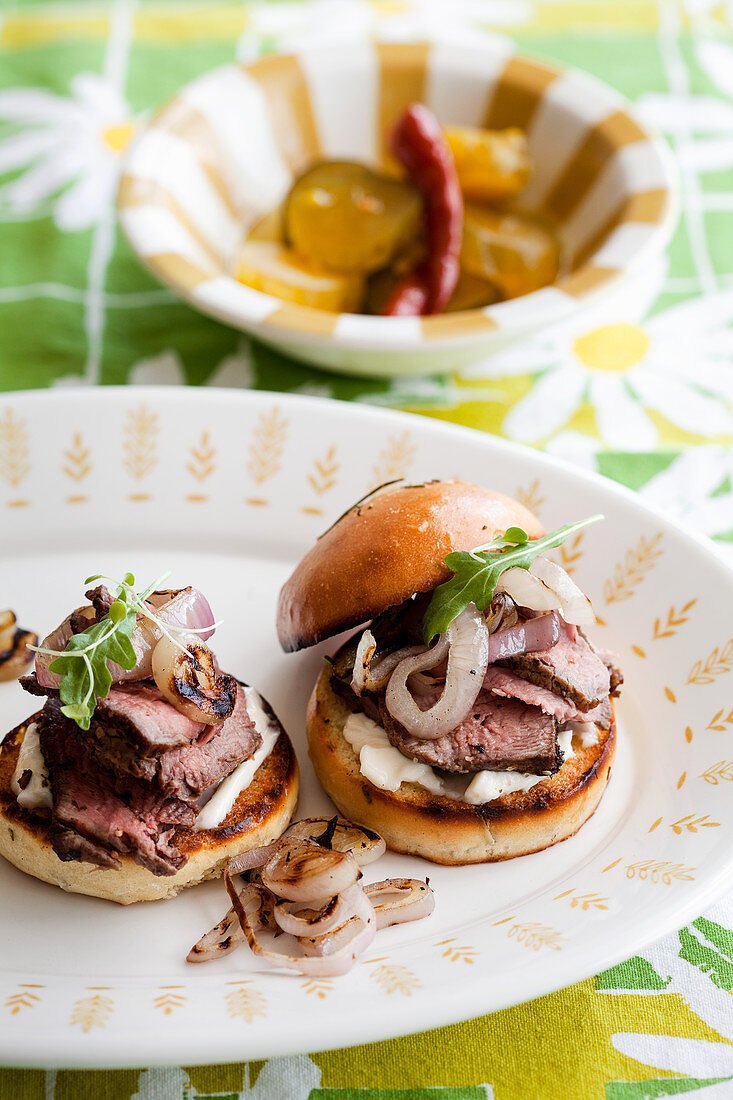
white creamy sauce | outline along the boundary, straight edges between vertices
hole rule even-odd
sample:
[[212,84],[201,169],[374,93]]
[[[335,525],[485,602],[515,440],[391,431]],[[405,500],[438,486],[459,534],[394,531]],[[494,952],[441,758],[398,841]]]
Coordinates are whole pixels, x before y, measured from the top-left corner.
[[220,781],[213,794],[199,813],[194,824],[194,830],[199,831],[217,827],[231,811],[238,797],[251,784],[258,769],[273,750],[280,733],[278,725],[269,718],[262,705],[261,695],[253,688],[248,687],[243,689],[245,693],[247,711],[257,731],[262,736],[262,743],[251,758],[240,763],[230,774]]
[[[41,751],[37,723],[31,723],[26,729],[19,751],[18,762],[11,783],[11,787],[20,806],[29,810],[35,810],[43,807],[51,809],[53,802],[49,779],[44,758]],[[24,789],[20,784],[20,779],[26,772],[30,772],[30,778]]]
[[[431,766],[410,760],[391,744],[384,729],[361,712],[350,715],[344,727],[344,736],[360,760],[360,773],[378,788],[393,792],[397,791],[403,782],[414,782],[434,793],[473,805],[483,804],[517,790],[529,790],[547,776],[508,771],[482,771],[471,776],[459,775],[447,779],[440,777]],[[593,723],[569,723],[558,733],[558,746],[563,762],[575,755],[573,736],[579,737],[581,746],[586,747],[596,743],[598,735],[596,727]]]

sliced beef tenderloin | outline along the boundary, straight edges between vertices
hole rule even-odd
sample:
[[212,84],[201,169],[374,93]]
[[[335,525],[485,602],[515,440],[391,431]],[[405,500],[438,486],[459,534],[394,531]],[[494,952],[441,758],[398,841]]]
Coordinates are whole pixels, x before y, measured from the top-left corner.
[[451,772],[467,773],[488,770],[512,770],[536,774],[552,773],[559,768],[561,761],[557,743],[557,721],[537,706],[531,706],[515,699],[506,699],[482,690],[469,716],[455,730],[434,740],[423,740],[410,735],[389,713],[383,699],[380,700],[380,719],[391,743],[408,758]]
[[593,709],[608,697],[610,688],[610,675],[607,667],[582,634],[574,627],[560,619],[560,637],[555,645],[546,650],[523,654],[496,663],[501,667],[508,668],[518,676],[557,695],[563,696],[571,701],[584,713]]
[[617,665],[618,655],[614,651],[599,649],[596,652],[605,665],[609,672],[610,680],[610,694],[617,697],[620,693],[619,689],[624,681],[624,677]]
[[610,702],[608,697],[590,711],[582,711],[569,699],[523,678],[507,668],[493,665],[488,667],[483,684],[484,689],[499,696],[517,699],[527,704],[540,707],[546,714],[551,715],[560,723],[571,722],[594,722],[602,729],[606,730],[610,728],[612,716]]
[[[187,857],[178,851],[173,842],[176,825],[191,826],[195,819],[195,809],[178,799],[166,798],[151,785],[129,777],[121,777],[99,766],[91,750],[88,739],[73,722],[62,716],[57,700],[49,700],[39,720],[39,733],[42,752],[49,771],[53,796],[52,821],[64,830],[71,831],[111,852],[125,853],[156,875],[171,875],[186,862]],[[69,838],[62,831],[59,835],[60,858],[75,858]]]
[[193,744],[169,750],[158,755],[140,756],[125,738],[108,731],[94,740],[93,746],[96,758],[105,767],[119,773],[125,773],[153,783],[164,793],[185,800],[195,799],[207,788],[225,777],[241,762],[252,756],[262,743],[262,738],[256,729],[246,709],[246,697],[243,689],[239,687],[235,708],[231,716],[219,727],[207,727]]
[[76,861],[82,861],[92,863],[104,868],[120,868],[119,859],[116,854],[76,832],[70,829],[59,827],[53,837],[53,849],[63,862]]
[[[208,727],[203,723],[192,721],[166,701],[152,680],[125,682],[114,684],[105,698],[97,700],[90,731],[100,738],[108,734],[124,739],[138,755],[153,755],[194,743]],[[30,694],[58,699],[58,690],[44,688],[33,674],[20,679],[21,686]]]
[[141,755],[155,755],[173,749],[192,744],[206,728],[206,724],[193,721],[178,711],[165,700],[156,685],[148,680],[114,684],[106,698],[98,700],[92,724],[93,735],[112,733],[125,738]]

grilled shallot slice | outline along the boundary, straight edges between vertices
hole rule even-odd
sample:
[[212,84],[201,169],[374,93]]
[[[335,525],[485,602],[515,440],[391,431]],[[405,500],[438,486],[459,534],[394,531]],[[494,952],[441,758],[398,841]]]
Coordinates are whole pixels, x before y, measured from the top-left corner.
[[373,669],[371,665],[377,650],[377,642],[370,629],[366,629],[362,635],[358,645],[355,657],[351,686],[356,695],[360,695],[365,691],[375,692],[385,687],[391,674],[404,658],[424,653],[424,646],[414,645],[403,647],[381,658]]
[[33,659],[33,652],[27,648],[29,644],[36,645],[38,641],[36,634],[18,628],[15,614],[10,610],[0,611],[0,682],[16,679],[25,673]]
[[300,837],[312,840],[321,846],[352,855],[360,868],[366,866],[381,857],[386,849],[385,840],[375,832],[335,816],[329,819],[324,817],[304,819],[289,827],[285,835],[289,837]]
[[276,841],[271,844],[258,847],[249,851],[240,853],[229,861],[228,867],[231,874],[239,874],[254,869],[262,867],[275,852],[279,845],[280,841]]
[[273,854],[260,871],[262,882],[274,893],[287,900],[305,903],[321,902],[349,888],[362,876],[354,856],[322,847],[313,841],[300,838],[284,837]]
[[563,568],[547,557],[540,556],[530,566],[529,573],[537,578],[555,594],[560,602],[560,611],[563,617],[569,624],[585,626],[595,624],[595,617],[590,600],[575,583]]
[[179,711],[191,720],[209,725],[220,725],[233,713],[237,696],[237,682],[234,677],[219,672],[212,651],[195,637],[184,635],[177,642],[164,635],[157,643],[152,653],[152,671],[155,682],[165,699]]
[[[475,603],[470,603],[450,624],[435,646],[419,655],[405,658],[394,671],[387,686],[385,702],[390,713],[412,736],[427,740],[435,740],[459,726],[471,710],[480,690],[489,660],[489,630]],[[444,690],[437,702],[426,710],[421,709],[407,686],[408,679],[413,673],[436,667],[445,656],[447,649],[448,659]]]
[[359,905],[359,921],[354,921],[353,933],[345,943],[339,942],[338,949],[333,952],[309,957],[295,953],[302,948],[297,938],[285,934],[275,941],[279,946],[289,948],[293,952],[274,950],[265,944],[260,936],[265,930],[261,921],[258,895],[251,883],[245,883],[239,891],[227,869],[225,876],[226,887],[252,953],[269,960],[279,966],[294,970],[306,976],[319,977],[336,976],[346,973],[351,967],[358,956],[373,940],[376,930],[376,919],[372,908],[362,891],[363,902]]
[[361,888],[358,884],[332,897],[321,907],[308,907],[300,903],[279,899],[274,904],[274,919],[283,931],[294,936],[311,938],[329,933],[342,925],[353,917],[356,911],[357,895]]
[[435,904],[434,895],[427,881],[403,878],[395,878],[365,885],[364,892],[374,907],[378,930],[397,924],[421,919],[433,912]]
[[245,942],[245,936],[233,906],[216,925],[199,939],[187,956],[187,961],[191,963],[201,963],[224,957]]

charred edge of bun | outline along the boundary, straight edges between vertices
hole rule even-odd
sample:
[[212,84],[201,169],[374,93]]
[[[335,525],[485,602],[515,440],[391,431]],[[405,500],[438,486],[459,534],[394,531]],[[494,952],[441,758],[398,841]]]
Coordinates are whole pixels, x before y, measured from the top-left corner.
[[26,728],[40,716],[40,711],[12,730],[0,745],[0,855],[23,872],[67,891],[110,900],[124,905],[173,897],[181,890],[222,874],[227,861],[236,855],[272,841],[283,833],[295,812],[299,787],[299,771],[296,756],[288,735],[282,730],[273,750],[259,767],[249,787],[241,792],[230,812],[217,827],[199,832],[179,826],[174,843],[189,859],[174,875],[158,877],[126,855],[119,854],[119,867],[103,868],[84,861],[62,861],[52,848],[53,828],[48,811],[31,812],[18,805],[11,787],[19,750]]
[[309,751],[313,766],[323,787],[343,816],[381,833],[392,850],[423,857],[435,863],[456,865],[498,861],[540,851],[573,835],[594,813],[610,777],[615,750],[615,716],[609,731],[599,731],[597,744],[580,749],[555,772],[529,790],[513,792],[485,804],[475,806],[434,794],[414,783],[403,784],[397,792],[388,792],[375,786],[361,774],[358,757],[343,736],[343,728],[353,709],[333,690],[328,669],[321,673],[309,702],[307,724]]
[[545,533],[539,521],[520,503],[500,493],[458,481],[439,481],[387,490],[348,510],[308,551],[280,592],[277,617],[278,634],[283,650],[290,652],[309,646],[370,620],[387,609],[400,604],[416,592],[429,592],[452,575],[443,559],[455,550],[469,550],[488,541],[511,526],[522,526],[533,539]]

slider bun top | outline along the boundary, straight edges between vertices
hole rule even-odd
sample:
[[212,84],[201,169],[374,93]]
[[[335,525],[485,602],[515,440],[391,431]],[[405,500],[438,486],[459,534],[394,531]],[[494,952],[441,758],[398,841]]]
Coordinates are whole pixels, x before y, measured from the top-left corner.
[[387,489],[355,506],[326,531],[305,556],[280,591],[277,618],[278,637],[284,650],[292,653],[368,621],[418,592],[430,591],[453,575],[443,561],[453,551],[474,549],[512,526],[522,527],[532,539],[545,533],[537,518],[520,503],[500,493],[452,479]]

